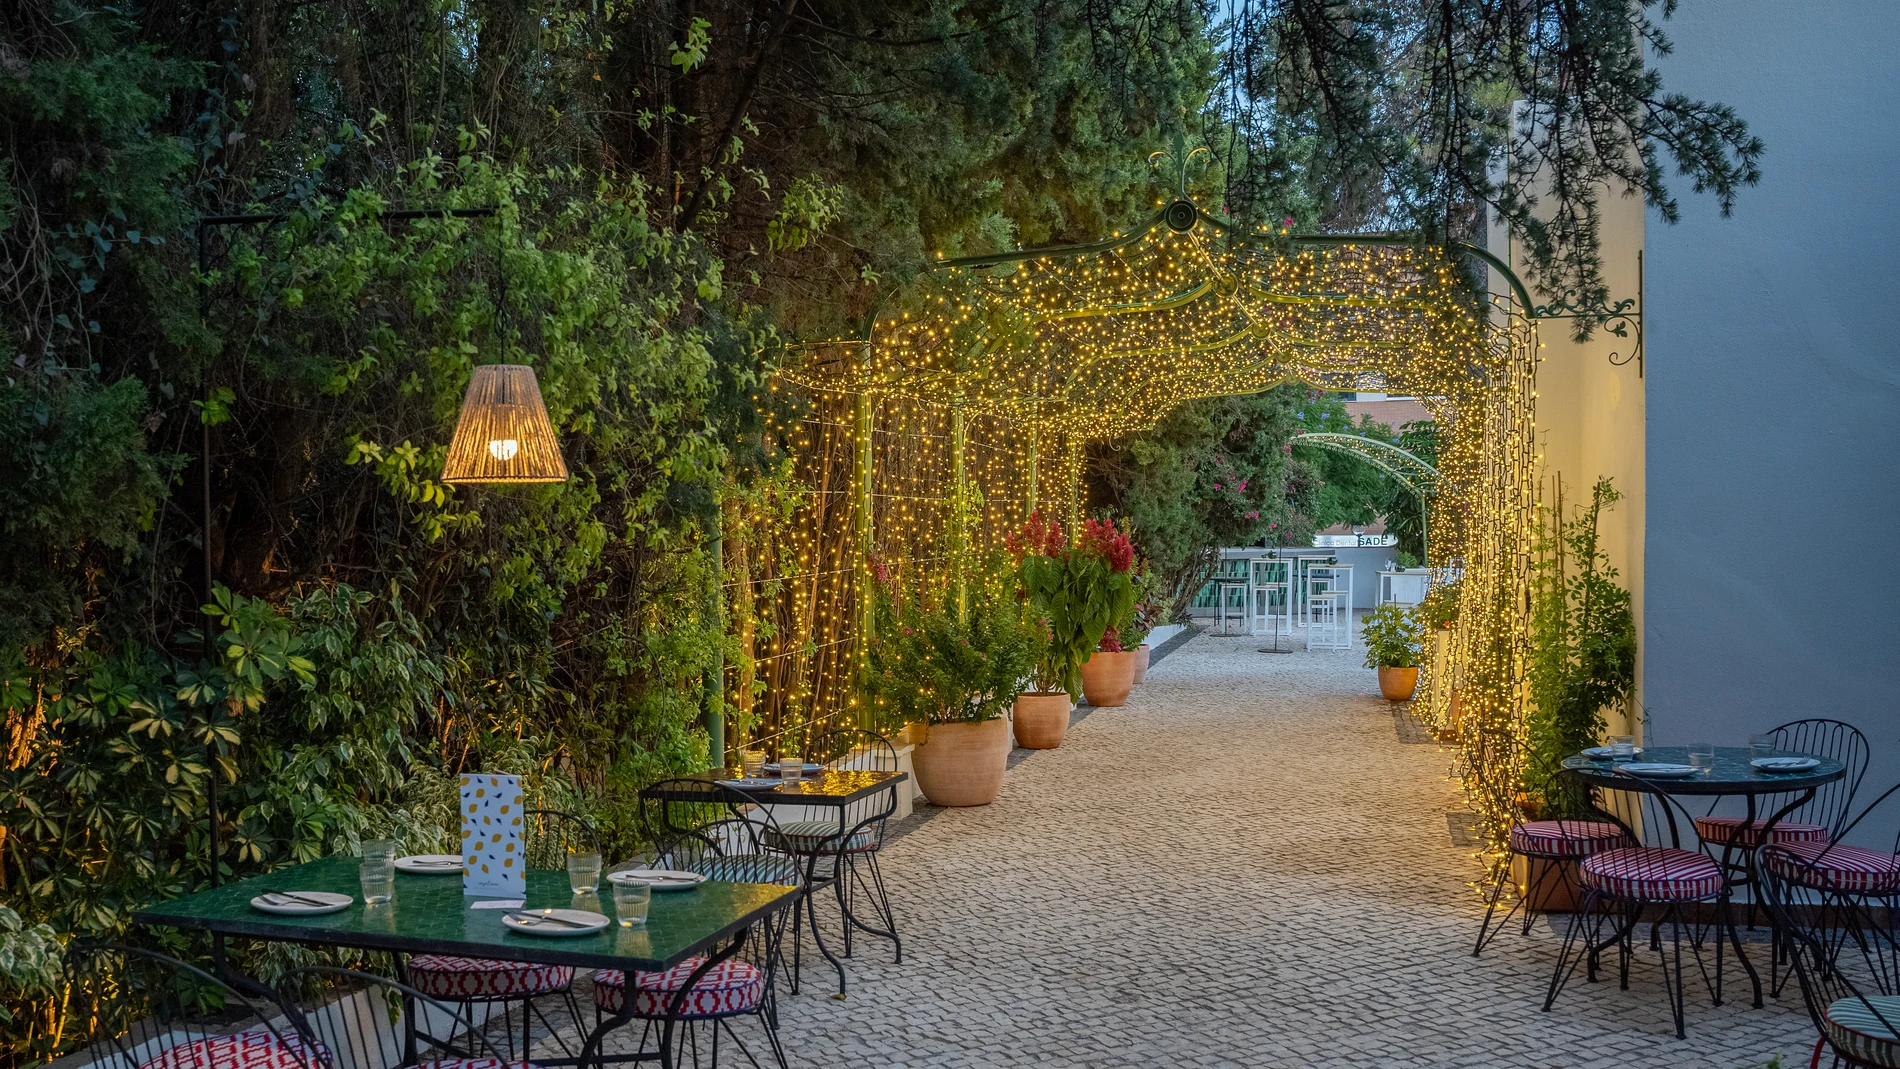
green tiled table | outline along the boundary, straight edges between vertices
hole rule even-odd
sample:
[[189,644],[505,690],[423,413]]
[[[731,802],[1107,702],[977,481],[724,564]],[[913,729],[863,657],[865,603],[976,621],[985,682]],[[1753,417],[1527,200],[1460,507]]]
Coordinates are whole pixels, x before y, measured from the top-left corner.
[[[704,954],[713,962],[726,955],[713,949],[728,938],[727,953],[739,947],[739,935],[770,914],[793,905],[798,891],[788,886],[709,881],[692,890],[653,894],[647,924],[628,928],[612,925],[596,935],[557,938],[522,935],[502,925],[503,909],[471,909],[459,875],[397,874],[393,901],[368,907],[361,902],[357,858],[330,857],[158,904],[134,914],[137,923],[303,943],[328,944],[413,954],[439,954],[555,964],[584,968],[663,971],[689,957]],[[583,908],[613,917],[612,895],[572,896],[565,871],[529,871],[525,908]],[[328,891],[348,894],[358,900],[342,912],[315,916],[272,915],[251,908],[250,899],[265,891]],[[629,1019],[635,1000],[628,998],[622,1016],[606,1021],[588,1038],[579,1061],[587,1064],[605,1032]],[[651,1058],[671,1065],[665,1042]],[[672,1021],[663,1030],[670,1037]]]

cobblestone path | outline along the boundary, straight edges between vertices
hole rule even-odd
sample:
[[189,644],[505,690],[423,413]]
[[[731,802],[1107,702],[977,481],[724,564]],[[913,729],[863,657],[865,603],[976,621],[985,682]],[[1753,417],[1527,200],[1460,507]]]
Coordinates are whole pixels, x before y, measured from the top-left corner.
[[906,941],[903,965],[891,965],[888,945],[867,938],[858,946],[848,1001],[831,1000],[828,971],[807,961],[807,987],[782,1003],[782,1030],[794,1067],[1158,1067],[1162,1066],[1651,1067],[1740,1069],[1779,1055],[1803,1065],[1812,1034],[1794,988],[1757,1011],[1743,998],[1716,1009],[1691,979],[1689,1039],[1675,1040],[1653,958],[1636,969],[1630,991],[1573,981],[1550,1014],[1539,1009],[1559,940],[1541,925],[1528,939],[1510,931],[1478,960],[1469,955],[1480,915],[1471,850],[1452,845],[1445,813],[1464,804],[1448,773],[1450,755],[1431,744],[1402,744],[1360,651],[1263,655],[1256,640],[1198,636],[1165,658],[1123,708],[1091,710],[1059,750],[1033,753],[1010,772],[999,802],[984,808],[937,811],[889,847],[884,860]]

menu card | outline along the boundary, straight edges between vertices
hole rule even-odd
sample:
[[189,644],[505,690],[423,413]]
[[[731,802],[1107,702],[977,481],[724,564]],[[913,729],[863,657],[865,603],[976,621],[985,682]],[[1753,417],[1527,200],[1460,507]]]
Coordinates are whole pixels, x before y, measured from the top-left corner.
[[525,893],[526,858],[523,837],[523,795],[519,776],[468,773],[460,778],[464,895],[522,897]]

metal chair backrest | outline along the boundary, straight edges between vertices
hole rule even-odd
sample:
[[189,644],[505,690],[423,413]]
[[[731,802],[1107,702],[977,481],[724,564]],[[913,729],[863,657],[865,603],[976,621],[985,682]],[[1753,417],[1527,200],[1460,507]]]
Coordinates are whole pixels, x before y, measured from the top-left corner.
[[1694,825],[1694,818],[1679,799],[1669,793],[1661,783],[1616,767],[1612,771],[1616,779],[1617,804],[1604,806],[1601,797],[1592,800],[1597,819],[1617,824],[1636,842],[1646,846],[1707,851]]
[[678,778],[659,781],[642,791],[642,818],[659,866],[701,873],[714,880],[802,886],[802,870],[767,806],[760,806],[742,792],[703,779]]
[[528,867],[533,870],[550,871],[565,871],[567,866],[566,856],[569,851],[600,853],[600,844],[597,832],[585,818],[559,810],[533,808],[524,810],[524,847]]
[[[1859,955],[1843,956],[1842,950],[1851,945],[1867,951],[1866,937],[1883,938],[1877,919],[1852,900],[1822,899],[1785,880],[1775,864],[1762,864],[1759,879],[1762,900],[1774,923],[1776,936],[1786,950],[1801,989],[1804,1002],[1818,1031],[1836,1055],[1852,1066],[1869,1064],[1834,1045],[1829,1017],[1840,1012],[1836,1007],[1856,1009],[1883,1024],[1890,1034],[1900,1034],[1900,1013],[1870,1001],[1868,995],[1880,990],[1893,995],[1891,971],[1883,979],[1880,969],[1862,967],[1870,963]],[[1764,847],[1764,854],[1782,850],[1774,844]],[[1846,933],[1859,933],[1863,938],[1841,938]],[[1884,936],[1892,939],[1891,929]]]
[[326,966],[309,966],[290,971],[283,982],[283,990],[292,997],[302,1031],[315,1037],[332,1060],[333,1069],[392,1069],[452,1059],[496,1059],[495,1066],[510,1064],[497,1045],[488,1038],[484,1025],[505,1031],[509,1028],[507,1015],[497,1013],[490,1022],[477,1023],[456,1009],[397,980],[363,971]]
[[[898,770],[898,759],[895,747],[888,739],[874,732],[855,728],[840,728],[819,736],[807,751],[805,760],[842,771],[869,772],[894,772]],[[844,807],[842,827],[847,837],[861,832],[872,836],[874,848],[880,848],[887,821],[897,807],[897,784],[892,784],[890,788],[850,803]]]
[[69,1019],[86,1041],[91,1064],[106,1069],[199,1069],[269,1059],[288,1069],[333,1069],[325,1051],[303,1032],[274,993],[252,981],[232,976],[230,983],[198,967],[151,951],[116,944],[78,945],[67,954],[66,979],[70,986]]
[[[1851,807],[1865,774],[1870,756],[1870,748],[1864,735],[1852,725],[1835,719],[1811,718],[1786,723],[1771,730],[1778,750],[1841,760],[1848,768],[1843,779],[1817,788],[1814,798],[1786,818],[1820,825],[1828,829],[1830,837],[1838,836],[1848,820]],[[1790,794],[1769,796],[1760,803],[1760,811],[1766,814],[1775,812],[1795,796]]]

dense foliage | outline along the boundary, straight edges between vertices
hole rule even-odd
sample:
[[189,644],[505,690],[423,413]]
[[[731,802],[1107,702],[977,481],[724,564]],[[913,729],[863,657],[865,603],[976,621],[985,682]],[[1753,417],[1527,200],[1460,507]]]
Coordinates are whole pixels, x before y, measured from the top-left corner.
[[1371,668],[1405,668],[1418,666],[1423,644],[1423,627],[1417,610],[1386,601],[1364,616],[1361,631],[1366,650],[1365,666]]
[[1135,551],[1128,537],[1110,521],[1085,520],[1074,542],[1065,538],[1059,524],[1045,524],[1039,514],[1032,514],[1023,532],[1011,539],[1019,594],[1046,629],[1047,641],[1035,666],[1035,683],[1042,692],[1065,690],[1074,698],[1081,692],[1081,668],[1098,649],[1120,652],[1119,631],[1135,621],[1137,591],[1131,570]]
[[978,595],[970,600],[961,614],[945,601],[908,592],[893,583],[880,584],[875,628],[868,648],[862,689],[876,725],[889,734],[909,723],[961,723],[986,721],[1007,714],[1025,689],[1034,666],[1046,652],[1047,628],[1037,614],[1012,594],[1012,578],[999,561],[991,561],[974,585]]

